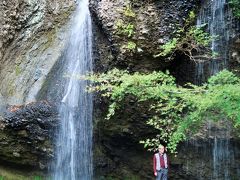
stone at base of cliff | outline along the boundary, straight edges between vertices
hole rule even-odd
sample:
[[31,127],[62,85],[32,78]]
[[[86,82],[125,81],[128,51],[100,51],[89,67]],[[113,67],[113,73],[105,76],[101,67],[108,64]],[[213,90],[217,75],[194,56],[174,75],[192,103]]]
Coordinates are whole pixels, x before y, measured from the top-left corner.
[[57,114],[54,107],[46,102],[38,102],[20,106],[12,106],[8,108],[3,117],[0,116],[0,160],[19,167],[26,166],[33,167],[37,169],[45,169],[48,167],[48,163],[53,157],[53,139],[54,135],[53,133],[57,125]]
[[41,180],[39,179],[43,180],[47,178],[47,174],[40,171],[35,171],[30,168],[28,169],[19,169],[16,167],[17,168],[2,166],[0,166],[0,179],[7,180]]

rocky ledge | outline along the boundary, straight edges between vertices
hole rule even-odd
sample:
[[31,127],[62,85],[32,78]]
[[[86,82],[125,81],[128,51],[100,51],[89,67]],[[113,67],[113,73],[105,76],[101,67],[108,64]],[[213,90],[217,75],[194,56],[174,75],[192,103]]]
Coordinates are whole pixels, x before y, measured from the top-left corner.
[[137,70],[144,71],[160,69],[164,68],[168,64],[163,59],[154,57],[154,55],[159,54],[161,46],[173,38],[177,30],[184,25],[186,19],[188,18],[190,11],[194,11],[199,4],[200,0],[173,0],[175,1],[161,0],[137,1],[113,0],[101,0],[103,1],[90,0],[90,9],[97,27],[103,36],[104,36],[108,39],[108,43],[106,46],[106,42],[101,42],[101,37],[95,37],[97,40],[96,46],[98,54],[98,58],[101,62],[99,66],[108,67],[114,65],[119,67],[128,68],[131,70]]
[[18,105],[36,101],[35,97],[45,80],[48,74],[54,65],[61,56],[68,38],[67,37],[69,30],[69,24],[70,16],[76,5],[75,0],[60,0],[56,1],[46,0],[20,0],[22,1],[10,0],[8,1],[4,0],[0,2],[0,10],[1,14],[0,19],[0,86],[0,104],[18,104]]
[[53,156],[53,133],[56,128],[58,116],[55,108],[46,102],[43,101],[20,106],[9,106],[2,116],[0,116],[0,160],[3,161],[20,166],[29,166],[34,167],[38,169],[43,169],[47,168],[47,163]]

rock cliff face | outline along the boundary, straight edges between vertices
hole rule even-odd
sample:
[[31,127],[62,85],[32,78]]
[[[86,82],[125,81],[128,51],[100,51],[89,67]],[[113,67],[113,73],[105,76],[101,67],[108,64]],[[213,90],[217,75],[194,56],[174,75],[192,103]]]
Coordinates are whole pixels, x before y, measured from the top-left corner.
[[61,1],[39,0],[28,1],[26,0],[17,1],[13,0],[7,1],[4,0],[0,2],[1,15],[0,48],[0,60],[1,64],[0,69],[0,96],[2,100],[1,105],[4,102],[8,104],[20,104],[33,101],[45,78],[52,67],[59,57],[66,41],[66,36],[67,26],[65,25],[71,12],[75,6],[74,0]]
[[231,44],[230,51],[230,68],[234,70],[233,71],[239,75],[240,75],[240,33],[237,38],[236,36],[235,40],[234,38]]
[[[113,67],[123,68],[132,71],[143,71],[162,70],[171,64],[165,60],[160,58],[153,57],[160,52],[160,47],[171,39],[178,28],[183,26],[185,21],[189,14],[189,12],[194,10],[198,6],[200,1],[184,1],[180,0],[168,1],[136,1],[130,2],[122,0],[113,1],[104,0],[100,1],[90,0],[90,7],[95,25],[94,31],[95,33],[95,52],[94,56],[96,65],[96,71],[105,71]],[[148,114],[143,107],[138,107],[134,106],[134,100],[127,102],[123,111],[116,115],[115,119],[108,122],[104,121],[104,107],[106,104],[98,99],[95,107],[101,110],[95,112],[96,120],[97,124],[95,128],[95,154],[94,152],[96,180],[102,177],[110,177],[114,179],[153,179],[152,166],[152,153],[148,153],[138,142],[153,133],[146,127],[145,122],[148,118]]]
[[35,101],[36,96],[42,87],[44,82],[61,55],[67,40],[67,36],[70,16],[76,5],[74,0],[30,0],[10,0],[8,1],[4,0],[0,2],[0,66],[0,112],[6,112],[1,117],[0,141],[1,147],[0,160],[18,169],[23,166],[33,167],[37,169],[46,169],[50,160],[53,156],[53,147],[54,131],[57,124],[57,112],[48,104],[43,102],[37,103],[32,103],[25,106],[24,104]]
[[[21,104],[34,101],[37,94],[37,99],[55,100],[56,92],[60,89],[58,85],[52,83],[52,79],[62,76],[60,58],[67,40],[68,22],[71,13],[75,6],[74,0],[18,0],[2,0],[0,4],[0,23],[0,73],[0,108],[8,105]],[[90,0],[90,7],[94,23],[94,49],[95,71],[105,71],[113,67],[123,68],[132,71],[142,71],[163,70],[173,65],[179,68],[178,63],[173,64],[159,57],[154,56],[160,52],[161,46],[173,38],[175,33],[184,23],[190,12],[199,6],[201,0],[160,0],[138,1],[112,0]],[[94,161],[96,180],[106,176],[118,179],[152,179],[152,153],[148,153],[139,143],[142,138],[153,133],[145,126],[145,122],[148,118],[148,114],[142,106],[136,107],[134,100],[127,102],[124,109],[116,115],[116,119],[112,121],[103,121],[106,104],[102,99],[96,97],[94,137],[95,143]],[[4,115],[0,117],[0,160],[17,165],[26,165],[43,169],[47,167],[47,163],[53,156],[53,133],[58,123],[57,111],[45,101],[21,106],[10,106]],[[190,164],[195,165],[188,157],[181,156],[173,161],[171,179],[194,179],[195,173],[183,165],[187,157]],[[239,38],[235,38],[233,43],[233,47],[231,51],[233,68],[239,67]],[[184,149],[187,145],[182,145],[179,155],[184,154]],[[192,151],[188,153],[193,157]],[[196,169],[202,167],[197,165]]]
[[129,179],[133,178],[138,179],[152,179],[152,153],[147,152],[139,142],[141,139],[142,141],[144,137],[153,135],[155,134],[151,130],[145,123],[148,118],[149,113],[144,104],[137,104],[136,100],[130,99],[124,103],[123,107],[120,111],[116,113],[115,118],[108,121],[104,120],[104,113],[106,110],[102,107],[106,107],[106,102],[98,102],[96,109],[100,109],[100,113],[95,111],[95,121],[97,122],[97,126],[95,127],[94,142],[94,163],[96,179],[98,179],[102,176],[106,178],[107,177],[111,177],[116,180],[121,179]]
[[53,156],[53,140],[55,128],[57,127],[58,121],[58,116],[54,107],[53,107],[46,102],[40,102],[28,104],[24,106],[9,106],[5,112],[3,116],[0,116],[0,157],[1,161],[4,161],[11,164],[13,166],[19,166],[17,167],[25,166],[34,167],[37,169],[47,169],[49,161]]
[[240,37],[236,38],[235,39],[233,42],[233,47],[231,48],[232,52],[232,62],[235,62],[240,63]]
[[[109,0],[104,0],[100,1],[90,0],[90,7],[95,25],[95,55],[96,71],[105,71],[113,67],[123,68],[132,71],[146,71],[170,69],[176,73],[180,71],[187,77],[178,77],[180,81],[193,81],[194,77],[190,76],[195,74],[196,63],[179,56],[173,62],[169,62],[163,59],[153,57],[160,52],[160,47],[171,39],[179,27],[183,26],[185,20],[190,12],[200,5],[200,1],[183,1],[179,0],[167,1],[135,1],[130,3],[126,1],[120,0],[115,1]],[[148,137],[152,133],[144,124],[148,116],[143,107],[138,107],[134,106],[134,101],[127,102],[123,111],[116,115],[114,120],[108,121],[103,121],[105,101],[98,100],[96,108],[101,108],[96,111],[95,143],[95,170],[97,177],[110,177],[114,179],[135,179],[152,179],[152,153],[147,153],[140,144],[139,146],[139,140],[147,135]],[[213,167],[213,159],[209,160],[212,156],[214,146],[219,145],[214,142],[214,138],[204,137],[205,138],[195,139],[191,144],[184,144],[180,146],[178,158],[171,157],[171,179],[200,179],[196,172],[201,174],[206,173],[203,177],[208,178],[214,170],[208,171],[207,168]],[[238,53],[239,49],[237,45],[237,38],[232,49],[232,58],[236,68],[240,66],[237,64]],[[227,140],[230,149],[236,145],[235,153],[239,153],[239,146],[233,138]],[[199,156],[205,156],[204,161],[210,161],[204,168],[200,165],[203,161]],[[188,157],[184,154],[188,145],[190,150],[186,152],[190,155]],[[236,155],[238,159],[234,165],[236,167],[239,160],[239,155]],[[191,162],[190,157],[195,159]],[[236,172],[229,172],[236,175]],[[222,147],[218,147],[222,151]],[[202,168],[201,172],[198,168]],[[187,166],[186,161],[189,163]]]
[[[159,54],[161,46],[170,40],[175,34],[179,27],[182,27],[186,19],[189,15],[190,11],[192,11],[198,6],[200,1],[190,0],[191,1],[176,0],[170,1],[166,0],[160,1],[161,0],[139,1],[129,1],[119,0],[115,1],[104,0],[100,1],[90,0],[90,9],[93,15],[93,17],[101,33],[108,39],[108,43],[97,40],[97,50],[99,57],[97,64],[100,60],[99,66],[101,64],[106,70],[106,67],[116,66],[129,69],[130,70],[147,71],[163,69],[169,64],[166,60],[153,57],[158,54]],[[107,49],[104,52],[101,48]]]
[[177,173],[174,179],[184,179],[183,177],[184,173],[190,175],[191,175],[193,180],[196,179],[215,179],[220,180],[231,177],[231,179],[238,179],[240,174],[239,173],[240,151],[239,130],[233,130],[230,121],[223,120],[218,122],[214,122],[210,121],[203,125],[199,132],[195,135],[191,137],[186,141],[181,144],[178,149],[178,156],[173,159],[173,165],[177,167],[182,170],[182,174]]
[[[102,176],[105,177],[110,177],[117,180],[122,179],[134,178],[137,179],[153,179],[152,160],[153,152],[147,152],[139,142],[147,136],[148,137],[154,136],[155,132],[151,131],[151,128],[146,126],[145,122],[148,119],[149,113],[146,109],[143,104],[137,103],[133,100],[129,100],[122,106],[125,107],[115,114],[115,118],[108,121],[102,121],[98,115],[99,122],[96,130],[95,131],[95,158],[95,171],[97,179]],[[179,180],[184,180],[188,179],[195,180],[212,178],[221,180],[226,176],[234,177],[236,180],[239,175],[240,149],[239,138],[239,129],[235,133],[232,128],[232,125],[225,121],[223,121],[218,123],[210,122],[203,125],[195,136],[191,136],[188,141],[181,143],[178,147],[178,152],[176,157],[174,154],[170,155],[170,179]],[[220,169],[224,166],[224,171]],[[104,109],[100,109],[103,113]]]

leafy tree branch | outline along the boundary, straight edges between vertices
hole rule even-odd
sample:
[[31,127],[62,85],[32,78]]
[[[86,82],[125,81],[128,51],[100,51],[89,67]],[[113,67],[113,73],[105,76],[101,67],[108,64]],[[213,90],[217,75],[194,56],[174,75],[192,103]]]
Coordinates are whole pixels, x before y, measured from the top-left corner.
[[239,128],[240,126],[240,95],[239,91],[240,87],[240,79],[230,72],[224,70],[217,75],[210,78],[208,82],[202,86],[197,86],[189,84],[185,87],[177,86],[174,77],[170,76],[169,73],[158,72],[154,72],[146,74],[142,74],[137,72],[132,74],[126,71],[122,71],[115,69],[103,74],[99,74],[88,77],[91,80],[95,82],[94,86],[89,87],[89,91],[96,91],[101,92],[102,96],[109,98],[110,103],[106,119],[110,120],[122,105],[125,99],[129,95],[133,96],[140,102],[147,102],[149,112],[151,112],[151,116],[146,123],[158,131],[155,138],[141,137],[144,139],[139,143],[143,143],[145,147],[151,150],[155,148],[161,142],[168,144],[168,149],[172,152],[176,152],[177,146],[180,142],[196,132],[201,124],[205,122],[206,118],[216,120],[227,118],[233,121],[234,127]]

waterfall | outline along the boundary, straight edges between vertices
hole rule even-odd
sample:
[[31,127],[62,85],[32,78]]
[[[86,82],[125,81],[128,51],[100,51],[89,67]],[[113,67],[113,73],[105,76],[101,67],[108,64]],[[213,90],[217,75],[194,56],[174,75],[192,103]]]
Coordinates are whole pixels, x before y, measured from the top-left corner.
[[[213,53],[217,54],[217,57],[206,58],[202,58],[196,62],[195,71],[195,84],[199,85],[207,81],[208,78],[213,75],[224,69],[228,68],[229,60],[229,47],[230,41],[236,34],[239,28],[239,24],[233,17],[231,10],[228,5],[226,0],[207,0],[202,2],[202,6],[199,13],[197,20],[197,26],[201,27],[206,25],[207,31],[213,38],[211,42],[210,47]],[[226,180],[234,179],[239,176],[239,166],[237,161],[235,161],[235,156],[239,158],[239,150],[236,148],[235,150],[234,144],[231,140],[231,128],[227,125],[220,124],[215,124],[212,128],[212,123],[208,123],[207,127],[208,131],[208,142],[203,143],[200,145],[194,141],[190,142],[193,147],[198,147],[195,151],[202,160],[201,161],[204,165],[199,168],[197,175],[197,179]],[[189,164],[193,161],[189,160]],[[190,168],[186,168],[188,172]],[[208,176],[205,175],[208,173]]]
[[[229,170],[230,172],[230,166],[233,161],[234,163],[234,156],[232,156],[233,152],[233,148],[230,143],[230,140],[228,139],[223,139],[217,138],[215,135],[214,139],[212,155],[213,155],[213,172],[212,179],[219,179],[230,180],[230,175]],[[222,163],[223,162],[225,163]]]
[[[229,125],[225,125],[224,129],[219,132],[215,132],[209,128],[209,132],[212,137],[214,137],[214,139],[212,143],[212,155],[213,171],[211,179],[213,180],[218,179],[230,180],[231,179],[230,172],[231,168],[231,164],[235,164],[238,162],[235,162],[234,153],[233,149],[234,149],[233,145],[230,143],[231,133],[230,135],[231,130],[231,126]],[[222,123],[217,123],[220,124]]]
[[77,76],[86,74],[88,72],[92,71],[92,37],[91,20],[88,5],[88,0],[82,0],[78,2],[78,6],[72,20],[72,25],[69,37],[69,42],[62,58],[64,58],[64,70],[67,77],[64,84],[64,93],[59,109],[60,118],[61,120],[59,129],[57,133],[56,161],[54,164],[54,172],[53,176],[55,180],[91,180],[93,172],[92,163],[92,112],[93,106],[92,99],[92,95],[86,92],[85,89],[89,82],[85,80],[79,80]]
[[217,122],[208,121],[203,128],[204,129],[198,136],[190,138],[181,148],[180,150],[182,154],[184,162],[184,166],[183,168],[186,172],[186,174],[190,174],[194,176],[193,180],[194,179],[199,180],[206,180],[204,179],[213,180],[228,180],[239,179],[240,175],[240,167],[239,163],[240,153],[239,144],[232,139],[233,132],[231,123],[225,120],[221,120],[223,121]]
[[206,25],[207,27],[207,31],[213,38],[211,45],[211,49],[213,53],[216,57],[209,58],[205,60],[201,60],[196,62],[196,68],[195,66],[196,72],[195,83],[200,84],[205,81],[211,76],[228,67],[228,61],[229,57],[228,52],[229,40],[234,36],[235,32],[234,27],[236,23],[233,17],[231,10],[227,4],[226,0],[207,0],[203,2],[197,20],[197,26],[201,26]]

